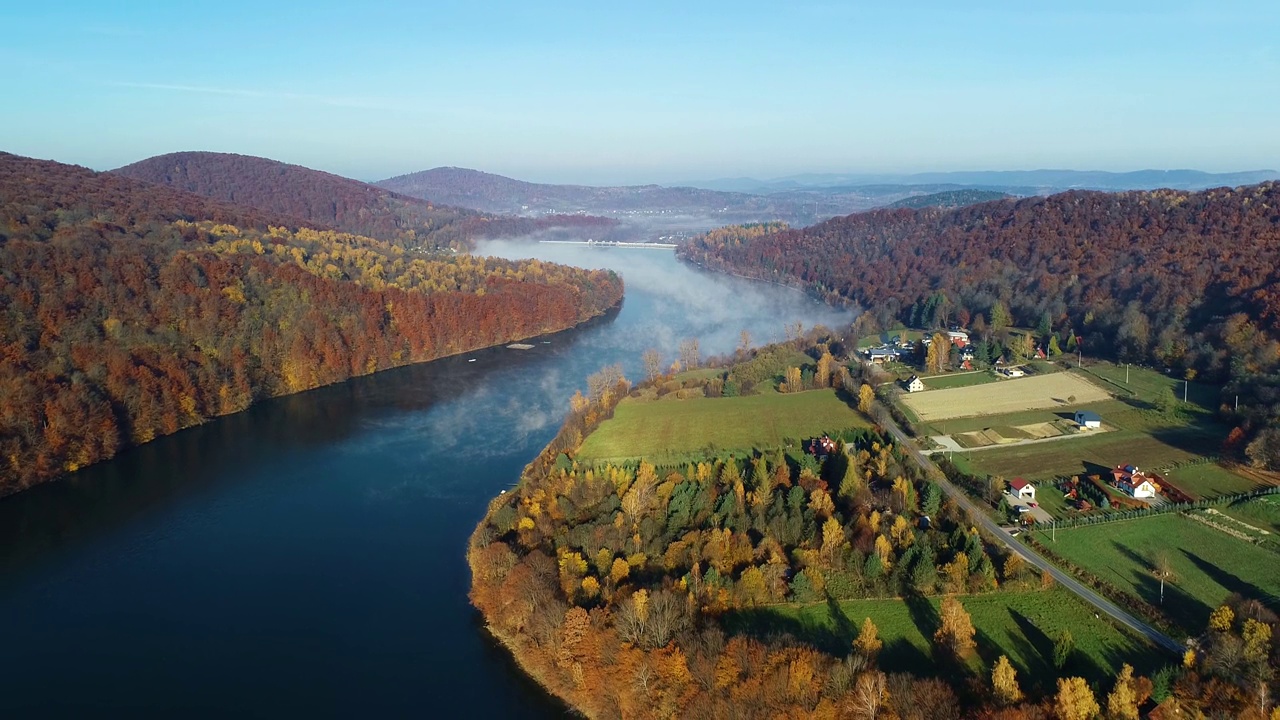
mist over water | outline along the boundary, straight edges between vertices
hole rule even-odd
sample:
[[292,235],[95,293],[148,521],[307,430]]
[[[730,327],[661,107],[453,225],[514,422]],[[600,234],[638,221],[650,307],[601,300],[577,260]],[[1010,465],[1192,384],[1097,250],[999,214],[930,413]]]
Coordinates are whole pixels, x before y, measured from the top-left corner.
[[480,244],[477,253],[512,259],[534,258],[587,268],[614,270],[623,276],[626,286],[626,303],[644,303],[644,318],[634,322],[636,332],[609,338],[609,349],[634,352],[637,360],[644,350],[653,346],[663,352],[670,363],[683,339],[698,338],[703,355],[731,353],[739,344],[742,330],[749,331],[754,346],[785,339],[787,326],[802,322],[806,329],[820,324],[841,331],[857,317],[853,311],[834,308],[808,297],[799,290],[762,282],[754,282],[710,272],[675,260],[672,250],[621,248],[513,241],[487,241]]
[[531,340],[533,350],[492,349],[388,371],[258,405],[131,450],[59,481],[0,501],[0,715],[17,717],[299,715],[303,716],[564,717],[565,709],[530,683],[486,634],[466,598],[470,580],[464,557],[467,539],[492,497],[515,482],[523,466],[555,435],[575,389],[602,366],[620,362],[629,377],[641,376],[641,352],[658,347],[670,363],[682,339],[698,336],[704,353],[730,352],[746,328],[757,343],[782,338],[786,324],[846,326],[853,314],[830,309],[793,290],[704,272],[679,264],[670,251],[508,243],[485,245],[485,252],[615,269],[624,276],[627,296],[620,311],[579,329]]

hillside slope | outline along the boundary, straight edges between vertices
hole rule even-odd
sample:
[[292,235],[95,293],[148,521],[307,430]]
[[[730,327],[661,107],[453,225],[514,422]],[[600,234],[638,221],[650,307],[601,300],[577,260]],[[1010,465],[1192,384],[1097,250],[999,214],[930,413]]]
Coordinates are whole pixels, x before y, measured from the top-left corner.
[[577,216],[534,219],[489,216],[473,210],[444,206],[337,175],[260,157],[208,152],[179,152],[150,158],[116,169],[114,173],[220,200],[331,227],[348,232],[384,239],[409,240],[431,247],[465,244],[479,237],[500,237],[527,234],[552,228],[577,228],[599,232],[615,225],[610,219]]
[[543,263],[406,251],[401,245],[308,226],[294,219],[232,205],[118,175],[0,153],[0,441],[0,496],[110,457],[120,449],[246,407],[257,399],[299,391],[384,369],[563,329],[605,312],[621,300],[622,282],[615,274]]
[[1013,322],[1033,327],[1044,321],[1065,337],[1073,330],[1085,338],[1086,352],[1197,370],[1222,378],[1234,367],[1265,370],[1276,365],[1273,343],[1280,335],[1280,184],[1270,184],[1199,192],[1163,191],[1111,194],[1077,191],[1052,196],[991,202],[950,210],[879,210],[838,218],[801,230],[766,233],[729,228],[697,238],[683,251],[685,258],[746,274],[801,283],[829,297],[853,300],[870,309],[881,326],[902,321],[917,325],[969,323],[981,314],[990,320],[997,304],[1011,311]]

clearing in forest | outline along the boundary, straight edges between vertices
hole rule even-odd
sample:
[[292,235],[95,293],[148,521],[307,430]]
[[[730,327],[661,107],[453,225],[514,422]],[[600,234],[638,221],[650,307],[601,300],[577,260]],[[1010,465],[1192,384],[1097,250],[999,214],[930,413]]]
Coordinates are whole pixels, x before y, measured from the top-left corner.
[[1110,395],[1100,387],[1073,373],[1063,372],[971,386],[913,393],[903,396],[902,401],[924,422],[953,418],[998,414],[1095,402],[1109,399]]

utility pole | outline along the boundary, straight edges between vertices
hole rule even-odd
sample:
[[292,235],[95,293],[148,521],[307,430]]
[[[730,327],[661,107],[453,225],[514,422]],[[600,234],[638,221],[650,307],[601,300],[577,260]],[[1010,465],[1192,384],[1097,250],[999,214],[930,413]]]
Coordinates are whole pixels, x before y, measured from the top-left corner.
[[1130,364],[1126,362],[1126,376],[1125,383],[1128,384],[1129,382],[1129,372]]
[[1188,402],[1189,380],[1184,380],[1184,404]]

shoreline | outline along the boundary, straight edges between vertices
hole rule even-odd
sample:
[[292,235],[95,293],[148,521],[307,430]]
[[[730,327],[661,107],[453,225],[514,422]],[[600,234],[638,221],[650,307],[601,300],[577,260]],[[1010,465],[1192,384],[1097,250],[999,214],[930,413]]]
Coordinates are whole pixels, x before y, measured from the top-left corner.
[[138,448],[160,439],[173,436],[184,431],[201,426],[218,419],[243,413],[265,401],[298,395],[327,387],[335,386],[353,379],[372,376],[382,372],[448,359],[471,353],[503,348],[512,343],[541,338],[589,326],[619,312],[625,299],[625,285],[617,301],[604,309],[566,327],[549,329],[535,334],[500,340],[488,345],[465,348],[437,356],[395,364],[369,372],[356,373],[341,379],[288,393],[266,395],[254,399],[244,407],[236,411],[203,417],[200,421],[183,426],[171,433],[159,434],[144,443],[132,443],[124,444],[110,456],[71,471],[62,472],[25,487],[9,488],[0,487],[0,502],[29,490],[48,484],[59,482],[84,470],[109,462],[130,450]]

